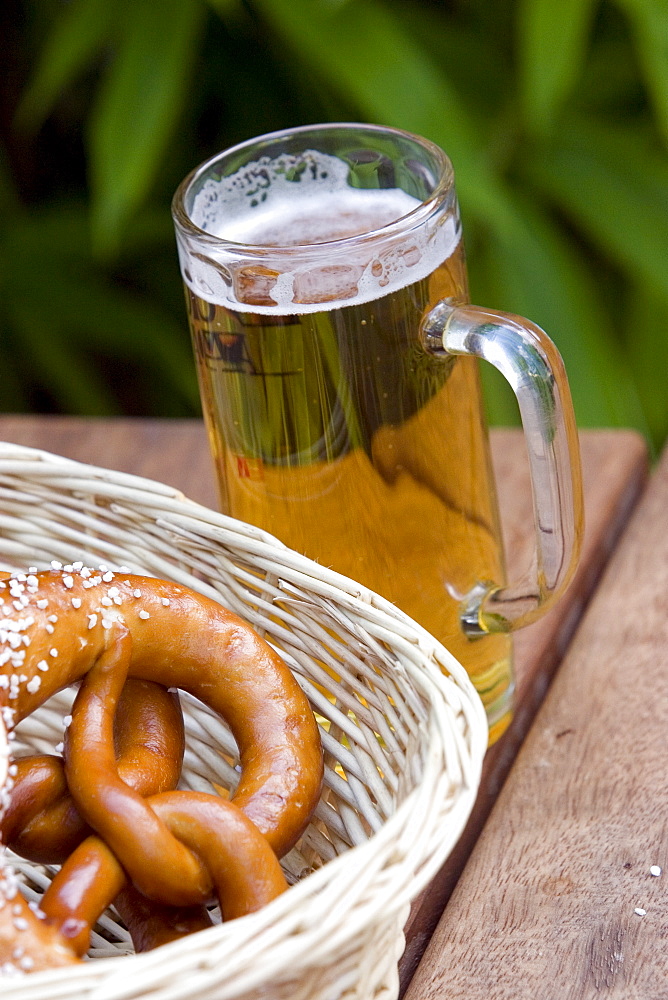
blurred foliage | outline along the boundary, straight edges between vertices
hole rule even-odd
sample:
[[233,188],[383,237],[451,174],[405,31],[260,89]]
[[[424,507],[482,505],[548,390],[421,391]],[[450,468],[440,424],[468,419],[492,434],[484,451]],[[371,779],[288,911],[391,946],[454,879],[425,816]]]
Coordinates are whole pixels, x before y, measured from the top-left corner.
[[[454,163],[464,219],[473,301],[528,316],[548,330],[564,356],[581,426],[624,425],[638,427],[658,450],[668,431],[668,6],[663,0],[77,0],[5,0],[0,17],[5,54],[0,83],[0,410],[187,415],[199,408],[169,210],[170,197],[184,174],[219,149],[261,132],[316,121],[359,120],[395,125],[429,137],[446,149]],[[491,420],[514,423],[516,410],[495,373],[486,377]]]

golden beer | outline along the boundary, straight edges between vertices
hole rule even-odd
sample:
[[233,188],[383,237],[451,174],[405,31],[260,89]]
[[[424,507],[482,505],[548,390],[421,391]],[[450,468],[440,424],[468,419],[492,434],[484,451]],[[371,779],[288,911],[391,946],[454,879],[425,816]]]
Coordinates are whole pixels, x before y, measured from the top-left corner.
[[[504,583],[503,555],[476,360],[469,357],[438,358],[421,347],[417,333],[424,313],[442,299],[467,302],[466,274],[461,240],[429,274],[370,300],[337,305],[360,275],[351,263],[338,263],[302,276],[310,311],[286,313],[276,306],[274,288],[281,275],[269,266],[247,264],[233,275],[238,307],[207,301],[187,286],[188,312],[207,429],[217,470],[222,511],[271,532],[294,549],[382,594],[423,625],[465,665],[487,708],[493,740],[509,722],[512,684],[511,641],[505,633],[468,638],[461,625],[462,602],[480,581]],[[281,232],[254,232],[254,241],[262,245],[308,242],[296,213],[283,220]],[[317,242],[359,231],[359,216],[330,216],[327,229],[314,233]]]

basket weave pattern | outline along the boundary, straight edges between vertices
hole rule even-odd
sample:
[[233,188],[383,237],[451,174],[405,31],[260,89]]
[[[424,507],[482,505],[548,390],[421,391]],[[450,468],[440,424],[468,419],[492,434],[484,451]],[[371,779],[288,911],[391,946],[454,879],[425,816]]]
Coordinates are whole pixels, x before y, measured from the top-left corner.
[[[259,912],[198,933],[149,953],[133,956],[130,938],[112,909],[103,916],[93,934],[90,959],[79,966],[2,980],[0,993],[7,1000],[53,1000],[75,996],[91,1000],[187,1000],[393,1000],[398,991],[397,966],[409,903],[440,867],[459,836],[474,801],[487,739],[485,712],[462,667],[432,637],[388,602],[357,584],[302,557],[266,533],[191,502],[163,484],[73,462],[48,453],[0,443],[0,565],[4,568],[47,567],[52,560],[108,566],[171,579],[216,599],[245,619],[278,650],[295,674],[319,719],[326,761],[325,787],[311,825],[282,864],[292,888]],[[232,789],[237,779],[235,743],[222,721],[193,697],[182,695],[188,745],[181,788],[212,792],[212,782]],[[63,691],[18,726],[15,753],[52,752],[61,739],[73,692]],[[10,856],[8,860],[21,872],[27,897],[38,900],[53,873]]]

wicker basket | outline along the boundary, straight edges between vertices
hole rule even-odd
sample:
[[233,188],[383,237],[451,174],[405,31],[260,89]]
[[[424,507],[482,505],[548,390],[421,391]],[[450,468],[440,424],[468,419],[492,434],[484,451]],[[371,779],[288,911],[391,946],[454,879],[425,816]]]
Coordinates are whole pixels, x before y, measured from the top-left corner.
[[[2,1000],[54,1000],[76,996],[88,1000],[128,1000],[132,998],[220,1000],[392,1000],[398,992],[397,966],[409,903],[441,866],[459,836],[474,801],[487,740],[486,714],[463,668],[429,634],[379,596],[295,553],[268,534],[191,502],[167,486],[22,447],[0,443],[0,563],[5,568],[44,567],[54,560],[106,565],[175,580],[219,600],[250,622],[281,654],[296,675],[320,720],[327,767],[323,796],[309,829],[283,863],[292,888],[258,913],[216,926],[148,953],[134,956],[128,934],[111,909],[95,928],[89,960],[78,966],[1,980]],[[225,758],[237,751],[224,725],[205,706],[184,695],[188,746],[182,787],[212,791],[211,781],[233,788],[237,773]],[[18,749],[50,753],[61,740],[72,693],[64,691],[19,725]],[[9,857],[22,874],[27,897],[37,899],[50,879],[49,870]]]

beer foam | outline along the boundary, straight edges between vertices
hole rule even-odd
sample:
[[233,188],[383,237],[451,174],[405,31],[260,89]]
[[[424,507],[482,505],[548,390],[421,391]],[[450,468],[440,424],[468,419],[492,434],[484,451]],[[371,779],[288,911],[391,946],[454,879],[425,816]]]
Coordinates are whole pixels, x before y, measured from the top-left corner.
[[[284,155],[271,160],[266,157],[247,165],[230,177],[208,178],[194,198],[189,215],[196,226],[221,241],[219,245],[206,244],[205,253],[194,256],[179,239],[182,273],[194,293],[205,300],[238,311],[250,311],[268,315],[301,314],[341,305],[359,304],[377,299],[428,276],[455,251],[460,238],[459,219],[452,207],[440,207],[411,221],[410,216],[422,203],[399,188],[363,189],[349,186],[349,165],[337,157],[309,150],[298,156]],[[353,240],[349,239],[377,232],[374,238]],[[401,219],[407,223],[382,232]],[[254,276],[262,292],[252,289]],[[273,256],[270,247],[282,248]]]
[[275,197],[259,206],[257,210],[235,218],[223,220],[215,233],[220,238],[247,245],[276,247],[280,246],[315,245],[339,240],[375,231],[405,216],[419,206],[420,202],[399,189],[372,191],[350,188],[330,193],[315,191],[304,192],[297,201],[291,191],[280,197]]

